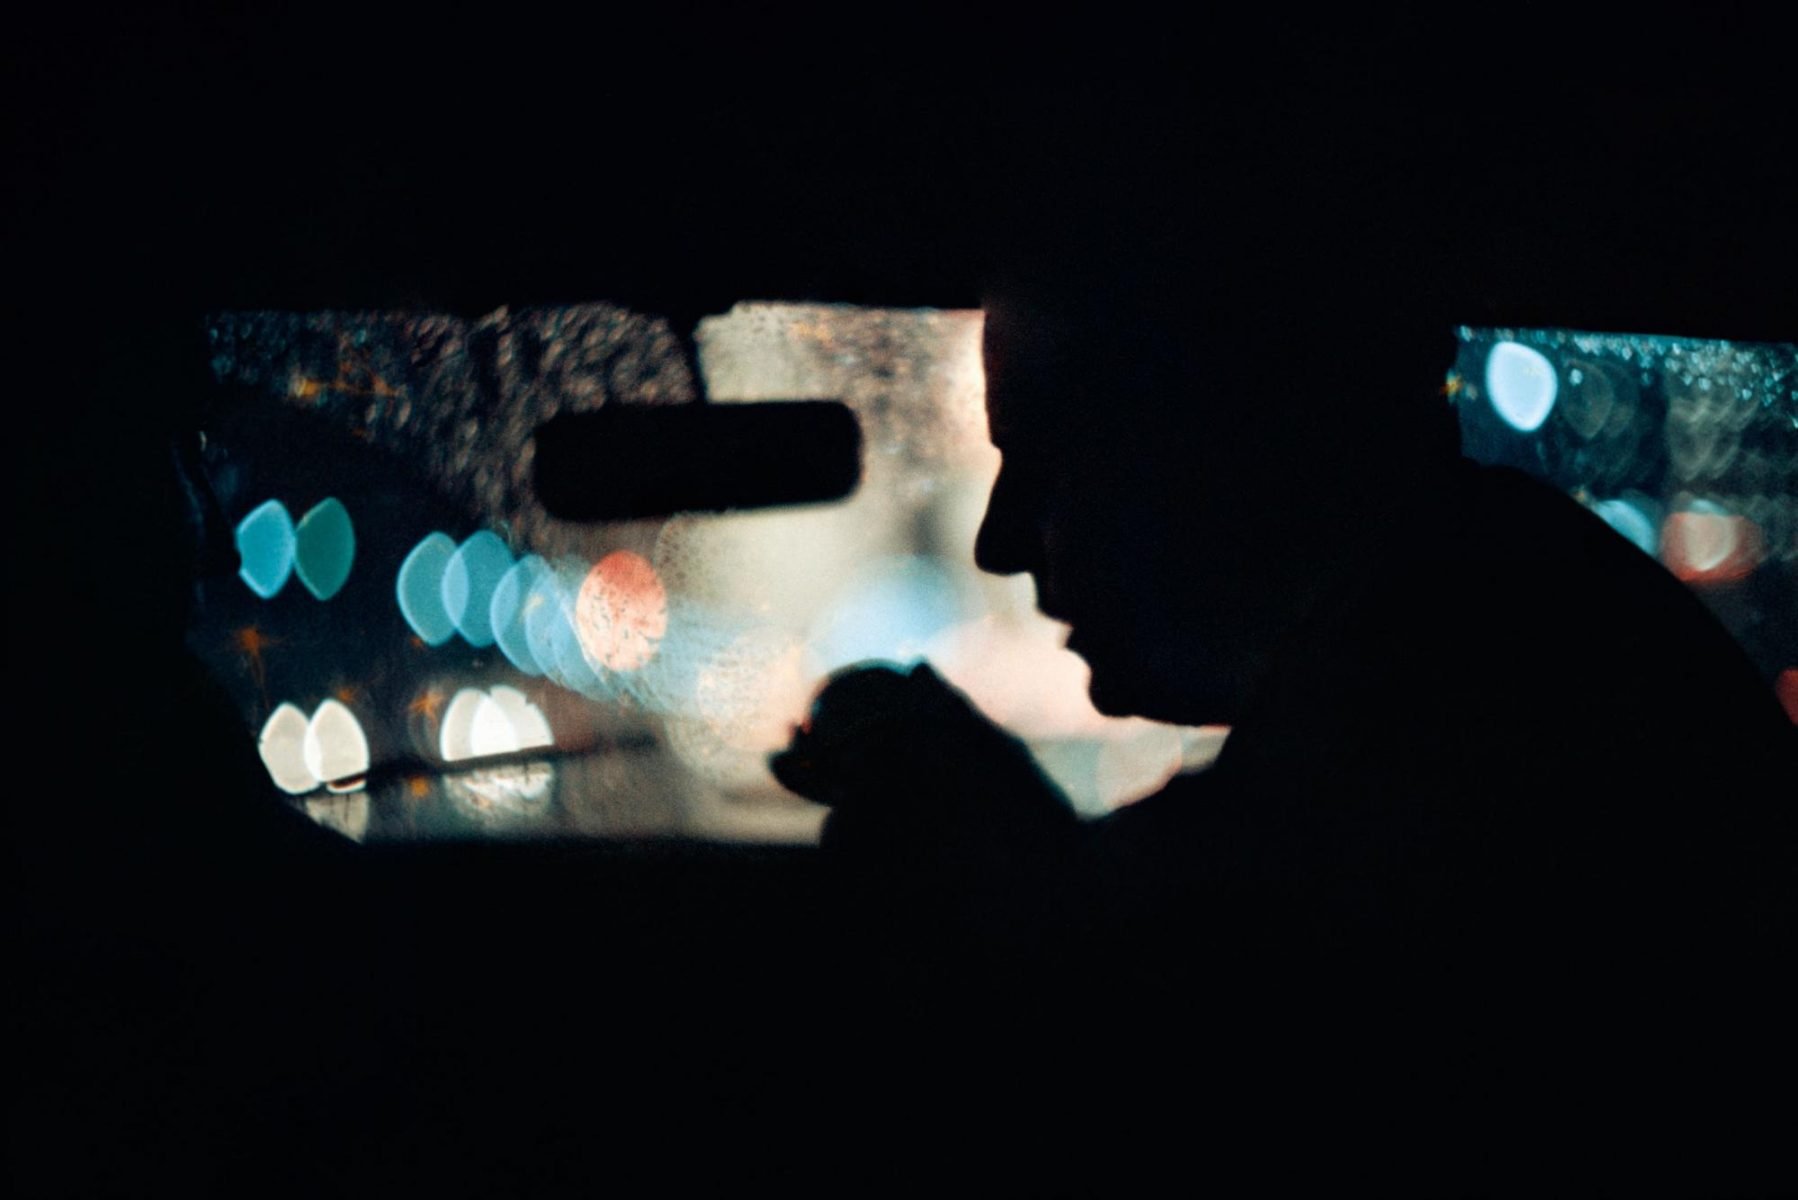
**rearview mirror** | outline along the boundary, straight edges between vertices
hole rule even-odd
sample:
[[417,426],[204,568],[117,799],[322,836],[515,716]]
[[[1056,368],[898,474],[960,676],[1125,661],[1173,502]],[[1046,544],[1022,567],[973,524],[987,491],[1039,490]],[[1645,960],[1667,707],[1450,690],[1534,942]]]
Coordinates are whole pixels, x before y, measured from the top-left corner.
[[848,406],[838,401],[779,401],[748,404],[609,405],[596,410],[558,415],[538,428],[535,441],[535,487],[542,506],[555,517],[586,521],[629,520],[682,512],[774,507],[839,500],[853,493],[861,476],[861,430]]

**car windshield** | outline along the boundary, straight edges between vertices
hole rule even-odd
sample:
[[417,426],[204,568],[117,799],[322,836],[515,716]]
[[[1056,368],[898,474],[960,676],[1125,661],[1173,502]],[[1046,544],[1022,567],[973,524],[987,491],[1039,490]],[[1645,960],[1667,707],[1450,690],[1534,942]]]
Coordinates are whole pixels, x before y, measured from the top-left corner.
[[[203,450],[204,472],[235,546],[237,571],[202,579],[188,643],[234,697],[274,782],[317,819],[355,838],[663,836],[804,843],[815,839],[823,810],[780,789],[767,769],[828,673],[858,661],[930,662],[992,718],[1024,739],[1081,812],[1098,814],[1157,790],[1173,773],[1209,762],[1227,732],[1101,717],[1086,697],[1084,663],[1062,647],[1065,629],[1036,613],[1029,579],[987,577],[973,566],[973,540],[999,461],[985,434],[979,312],[755,302],[703,321],[693,336],[697,374],[667,322],[605,304],[498,312],[476,319],[397,313],[221,313],[210,319],[211,369],[222,393]],[[614,404],[682,404],[827,399],[845,402],[863,429],[862,479],[841,502],[591,524],[557,519],[537,502],[530,470],[534,431],[553,415]]]

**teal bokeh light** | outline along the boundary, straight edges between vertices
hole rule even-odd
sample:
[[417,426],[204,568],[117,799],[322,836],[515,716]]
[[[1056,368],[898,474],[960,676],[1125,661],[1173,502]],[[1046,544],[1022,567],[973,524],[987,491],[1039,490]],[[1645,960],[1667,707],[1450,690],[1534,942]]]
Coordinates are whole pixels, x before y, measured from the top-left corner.
[[594,698],[607,694],[599,668],[588,660],[580,644],[575,628],[575,590],[578,585],[571,569],[565,564],[563,570],[571,576],[567,578],[555,568],[546,564],[542,570],[533,573],[523,604],[523,620],[526,644],[532,656],[551,680],[572,691]]
[[471,646],[481,649],[494,644],[495,632],[490,614],[494,592],[513,564],[511,552],[503,540],[491,532],[482,531],[470,536],[452,555],[445,567],[441,582],[443,607],[454,626]]
[[327,601],[337,594],[347,582],[354,564],[356,545],[353,523],[345,506],[333,497],[319,502],[301,520],[296,528],[294,566],[301,583],[319,600]]
[[235,529],[235,543],[240,556],[239,578],[257,595],[266,601],[278,594],[294,570],[296,551],[296,532],[289,513],[280,501],[271,499],[258,507],[241,520]]
[[1625,499],[1612,499],[1597,502],[1592,505],[1593,511],[1613,529],[1650,556],[1659,556],[1659,516],[1642,502]]
[[443,602],[443,581],[447,567],[457,548],[453,539],[441,532],[433,532],[421,540],[406,557],[399,571],[396,584],[396,595],[401,612],[408,624],[422,641],[431,646],[440,646],[454,635],[456,628]]
[[545,671],[532,648],[526,626],[527,607],[535,595],[540,605],[543,601],[537,587],[539,579],[549,571],[547,564],[536,555],[527,555],[509,568],[494,589],[489,610],[489,616],[495,642],[508,660],[521,671],[529,675],[541,675]]

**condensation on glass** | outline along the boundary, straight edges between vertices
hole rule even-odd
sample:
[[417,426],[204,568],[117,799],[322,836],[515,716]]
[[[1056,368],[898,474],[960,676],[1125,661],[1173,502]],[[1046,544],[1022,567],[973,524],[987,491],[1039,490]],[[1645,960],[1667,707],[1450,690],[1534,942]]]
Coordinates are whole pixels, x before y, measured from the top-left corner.
[[[988,578],[972,565],[973,539],[998,463],[985,435],[979,313],[748,303],[699,325],[698,380],[666,323],[605,304],[496,312],[472,321],[431,313],[221,313],[209,327],[219,397],[205,452],[209,482],[238,538],[240,574],[202,580],[189,642],[236,698],[273,781],[316,820],[357,838],[673,835],[796,842],[815,838],[822,811],[779,788],[766,768],[828,672],[853,662],[929,660],[992,717],[1025,738],[1080,810],[1095,814],[1155,790],[1173,773],[1213,758],[1223,734],[1102,718],[1086,698],[1084,664],[1062,647],[1062,629],[1035,613],[1027,580]],[[843,503],[607,524],[563,522],[545,513],[530,490],[531,434],[550,416],[612,404],[693,404],[703,394],[712,404],[819,398],[847,402],[864,428],[864,476]]]

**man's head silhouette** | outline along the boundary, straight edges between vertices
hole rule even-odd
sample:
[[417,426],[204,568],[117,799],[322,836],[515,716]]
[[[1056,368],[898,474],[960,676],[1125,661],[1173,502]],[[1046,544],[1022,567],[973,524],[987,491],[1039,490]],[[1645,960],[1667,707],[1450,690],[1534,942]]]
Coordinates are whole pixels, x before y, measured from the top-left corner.
[[[1072,97],[1057,104],[1018,103],[990,166],[1004,200],[993,207],[985,353],[992,436],[1005,457],[976,550],[983,569],[1035,576],[1042,610],[1073,625],[1072,645],[1093,667],[1092,695],[1102,710],[1192,723],[1237,721],[1265,682],[1296,627],[1329,608],[1325,600],[1402,555],[1458,455],[1453,412],[1440,395],[1458,325],[1557,326],[1598,331],[1766,337],[1777,312],[1774,262],[1790,258],[1784,246],[1756,245],[1755,190],[1705,193],[1655,146],[1733,157],[1753,180],[1767,174],[1770,160],[1750,153],[1754,97],[1683,94],[1664,79],[1588,77],[1515,92],[1421,79],[1369,80],[1338,64],[1295,77]],[[1588,130],[1627,119],[1634,136],[1593,139]]]
[[1403,517],[1403,504],[1454,456],[1452,415],[1435,391],[1450,358],[1445,336],[1394,349],[1388,330],[1360,339],[1258,307],[1266,327],[1221,331],[1175,297],[1159,296],[1150,310],[1117,293],[1099,305],[1018,284],[997,289],[987,304],[985,354],[990,432],[1003,460],[976,546],[977,563],[992,573],[1031,573],[1042,611],[1073,626],[1070,645],[1093,666],[1092,696],[1102,711],[1193,723],[1236,721],[1277,648],[1368,549],[1366,543]]

